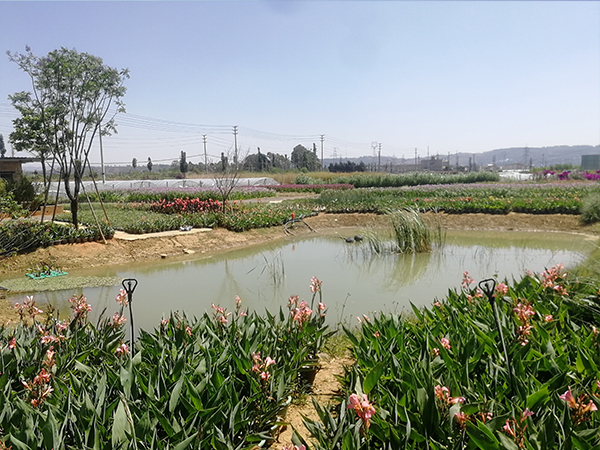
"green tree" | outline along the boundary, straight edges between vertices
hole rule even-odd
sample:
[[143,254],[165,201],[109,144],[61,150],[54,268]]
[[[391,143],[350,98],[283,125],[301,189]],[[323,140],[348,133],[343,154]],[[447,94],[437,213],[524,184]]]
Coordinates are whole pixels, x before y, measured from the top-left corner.
[[5,157],[6,149],[3,136],[0,132],[0,157],[4,158]]
[[136,169],[137,165],[137,158],[133,158],[132,161],[132,165],[133,169]]
[[318,158],[316,155],[316,149],[312,152],[307,149],[301,145],[297,145],[293,150],[291,156],[291,161],[294,166],[299,169],[304,168],[309,171],[315,171],[319,170],[321,166]]
[[148,157],[147,167],[149,172],[152,172],[153,165],[152,161],[150,157]]
[[100,135],[107,136],[116,131],[115,115],[124,111],[124,104],[121,100],[127,90],[122,83],[130,76],[127,69],[118,70],[105,65],[100,57],[63,48],[52,51],[45,57],[37,57],[27,46],[25,54],[7,52],[9,60],[13,62],[31,78],[32,92],[20,92],[8,97],[22,116],[13,121],[15,131],[9,138],[17,150],[28,150],[38,154],[50,154],[59,167],[66,194],[69,199],[73,224],[78,227],[78,198],[82,185],[83,170],[89,163],[89,154],[93,143]]
[[186,174],[188,171],[188,164],[186,156],[186,152],[182,151],[181,151],[179,163],[179,168],[185,179]]

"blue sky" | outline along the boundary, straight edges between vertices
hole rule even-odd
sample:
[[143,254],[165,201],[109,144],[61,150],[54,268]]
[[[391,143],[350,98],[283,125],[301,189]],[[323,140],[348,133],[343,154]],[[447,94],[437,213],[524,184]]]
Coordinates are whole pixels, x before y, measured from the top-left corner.
[[[202,134],[207,134],[207,153],[215,156],[233,149],[233,126],[238,126],[238,145],[242,153],[260,150],[288,154],[297,143],[320,148],[319,135],[324,134],[324,157],[372,155],[372,142],[381,143],[382,156],[412,157],[417,147],[419,155],[464,152],[477,152],[509,147],[600,144],[600,1],[551,1],[247,1],[131,2],[0,2],[0,50],[22,53],[28,44],[39,57],[61,46],[100,56],[108,66],[130,69],[125,100],[127,113],[118,119],[119,133],[105,140],[105,163],[129,162],[133,159],[175,160],[183,149],[194,163],[203,159]],[[0,131],[7,142],[15,113],[6,96],[31,87],[28,77],[3,53],[0,57]],[[91,162],[100,161],[96,151]]]

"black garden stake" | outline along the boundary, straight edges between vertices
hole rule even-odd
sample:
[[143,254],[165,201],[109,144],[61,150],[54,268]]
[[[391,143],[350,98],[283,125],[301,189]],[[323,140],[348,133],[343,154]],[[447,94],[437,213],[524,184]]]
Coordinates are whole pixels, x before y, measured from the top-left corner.
[[499,334],[507,367],[510,382],[513,392],[516,393],[515,385],[512,371],[512,367],[507,350],[504,338],[494,294],[496,285],[496,279],[490,278],[480,281],[478,285],[479,287],[487,297],[493,311],[495,321]]
[[125,279],[121,282],[124,289],[127,294],[130,315],[131,335],[131,354],[133,357],[134,351],[134,323],[132,307],[132,301],[133,293],[137,287],[138,281],[135,279],[131,278],[129,279]]

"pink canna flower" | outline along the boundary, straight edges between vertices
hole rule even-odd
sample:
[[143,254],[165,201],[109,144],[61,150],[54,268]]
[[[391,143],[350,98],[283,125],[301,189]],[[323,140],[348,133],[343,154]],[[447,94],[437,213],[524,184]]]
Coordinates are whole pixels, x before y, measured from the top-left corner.
[[9,341],[8,348],[11,350],[16,348],[17,346],[16,340],[15,337],[12,337]]
[[526,418],[534,415],[534,413],[527,408],[522,412],[521,418],[521,422],[523,422]]
[[446,338],[441,338],[440,341],[441,345],[447,350],[450,350],[451,348],[451,346],[449,340]]
[[113,325],[115,327],[123,325],[126,321],[126,320],[125,316],[121,315],[117,312],[115,312],[112,317]]
[[311,278],[311,282],[310,287],[312,293],[315,293],[320,291],[321,289],[322,281],[320,281],[315,277],[314,276]]
[[376,411],[373,405],[369,402],[366,394],[363,394],[363,398],[362,402],[357,394],[351,394],[349,398],[349,402],[348,409],[354,409],[358,416],[363,422],[368,429],[370,425],[370,418],[374,415]]
[[567,403],[570,408],[576,408],[577,406],[577,402],[576,400],[572,394],[570,387],[569,387],[567,391],[559,397],[559,398],[563,400]]
[[496,292],[501,295],[507,295],[508,291],[508,286],[504,283],[499,283],[496,287]]
[[516,438],[516,435],[514,430],[509,421],[508,419],[505,424],[502,428],[503,431],[514,438]]
[[470,284],[474,283],[474,280],[470,275],[468,271],[463,272],[463,276],[461,284],[463,288],[467,288],[471,285]]
[[124,289],[120,289],[120,291],[117,295],[115,299],[116,302],[122,306],[127,306],[128,304],[128,297],[126,292]]
[[53,335],[47,334],[49,335],[46,335],[41,338],[41,342],[44,344],[58,342],[58,338]]
[[54,358],[55,352],[51,346],[51,349],[47,350],[43,361],[43,365],[44,365],[50,369],[50,368],[56,364],[56,362]]
[[128,345],[123,343],[117,348],[115,352],[118,355],[116,356],[121,356],[126,355],[130,353]]

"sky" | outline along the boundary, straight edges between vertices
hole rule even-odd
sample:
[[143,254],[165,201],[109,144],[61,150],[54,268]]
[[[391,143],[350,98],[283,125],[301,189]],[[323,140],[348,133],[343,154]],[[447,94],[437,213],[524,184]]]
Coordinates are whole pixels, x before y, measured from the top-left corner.
[[[295,145],[316,146],[320,157],[322,134],[324,158],[370,156],[381,143],[381,157],[412,158],[416,150],[420,157],[461,152],[477,153],[500,148],[600,144],[600,2],[596,1],[228,1],[41,2],[0,0],[0,129],[7,145],[16,113],[7,96],[31,88],[29,77],[7,58],[6,51],[24,53],[27,44],[38,57],[63,46],[98,56],[109,66],[130,71],[125,98],[127,113],[117,116],[118,133],[103,140],[105,164],[131,164],[132,159],[171,162],[184,150],[192,163],[204,161],[203,134],[210,159],[233,151],[235,125],[239,154],[272,152],[289,155]],[[95,148],[90,157],[92,164],[101,161]]]

